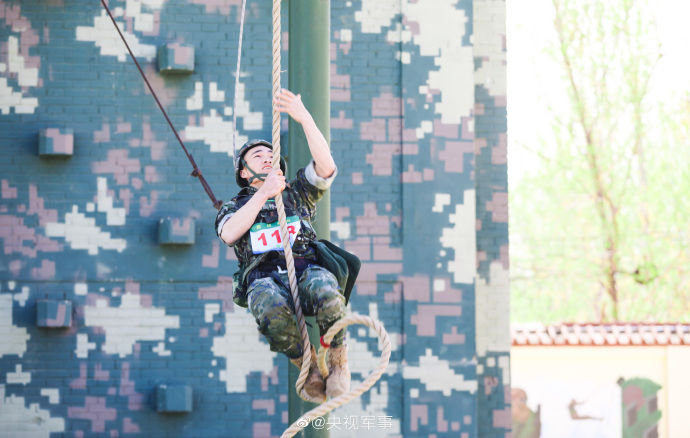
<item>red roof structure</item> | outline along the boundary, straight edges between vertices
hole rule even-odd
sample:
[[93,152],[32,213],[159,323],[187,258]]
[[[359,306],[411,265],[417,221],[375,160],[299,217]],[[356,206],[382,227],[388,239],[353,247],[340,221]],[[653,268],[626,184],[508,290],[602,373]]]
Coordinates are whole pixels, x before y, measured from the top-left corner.
[[511,324],[511,330],[512,346],[663,346],[690,345],[690,323],[636,323],[618,322],[616,323],[567,323],[555,325],[546,325],[535,323]]

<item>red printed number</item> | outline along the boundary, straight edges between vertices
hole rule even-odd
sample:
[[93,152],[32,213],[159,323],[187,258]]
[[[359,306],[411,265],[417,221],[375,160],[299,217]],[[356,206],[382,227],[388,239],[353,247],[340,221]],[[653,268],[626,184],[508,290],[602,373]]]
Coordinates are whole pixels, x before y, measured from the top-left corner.
[[[269,235],[274,238],[276,239],[277,243],[282,243],[282,240],[280,235],[280,231],[281,230],[277,229],[272,233]],[[264,246],[268,246],[266,235],[263,231],[257,238]],[[288,229],[289,234],[296,234],[296,230],[294,225],[290,225],[289,224]]]
[[282,241],[280,237],[280,235],[279,230],[275,230],[271,235],[271,236],[276,238],[277,243],[281,243]]

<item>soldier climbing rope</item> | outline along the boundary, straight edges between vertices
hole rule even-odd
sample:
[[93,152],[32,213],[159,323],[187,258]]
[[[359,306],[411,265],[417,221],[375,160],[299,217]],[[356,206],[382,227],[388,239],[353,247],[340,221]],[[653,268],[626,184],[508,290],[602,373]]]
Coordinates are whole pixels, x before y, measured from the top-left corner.
[[[332,325],[321,338],[321,344],[317,356],[317,364],[320,372],[324,379],[328,378],[329,371],[326,360],[331,341],[340,331],[353,324],[363,324],[376,331],[382,351],[381,359],[373,372],[356,388],[323,403],[303,415],[286,430],[281,437],[292,437],[314,419],[327,413],[359,396],[371,387],[380,377],[387,367],[391,350],[390,339],[381,322],[366,316],[352,314],[340,319]],[[282,195],[278,193],[275,197],[280,233],[288,274],[289,284],[303,346],[310,345],[298,289],[295,265]],[[102,4],[126,47],[139,72],[192,166],[192,176],[197,177],[217,210],[224,204],[216,199],[212,191],[171,121],[118,26],[105,1],[101,0]],[[272,45],[273,64],[272,69],[272,96],[278,96],[280,91],[281,39],[281,0],[273,0],[272,17],[273,30]],[[280,170],[280,111],[274,99],[272,107],[272,169]],[[300,371],[296,384],[296,393],[308,401],[312,401],[303,390],[312,365],[312,348],[302,348],[303,353]],[[242,41],[246,0],[242,1],[240,32],[238,43],[237,71],[235,77],[235,98],[238,92]],[[233,118],[233,152],[236,146],[235,135],[236,117],[237,111],[234,103]]]

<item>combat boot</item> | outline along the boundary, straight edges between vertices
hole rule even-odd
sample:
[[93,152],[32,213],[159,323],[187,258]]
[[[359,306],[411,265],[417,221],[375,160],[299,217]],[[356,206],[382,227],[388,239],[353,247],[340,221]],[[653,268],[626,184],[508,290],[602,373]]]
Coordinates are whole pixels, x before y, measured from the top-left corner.
[[[316,352],[313,344],[311,347],[311,365],[309,371],[309,373],[304,385],[301,396],[305,399],[314,403],[321,403],[325,401],[326,397],[325,391],[326,385],[317,366],[316,359]],[[289,360],[299,369],[301,369],[303,359],[301,355],[300,357]]]
[[330,398],[334,398],[350,391],[351,373],[348,365],[347,356],[347,345],[342,345],[337,347],[332,347],[328,353],[328,357],[329,375],[326,381],[326,395]]

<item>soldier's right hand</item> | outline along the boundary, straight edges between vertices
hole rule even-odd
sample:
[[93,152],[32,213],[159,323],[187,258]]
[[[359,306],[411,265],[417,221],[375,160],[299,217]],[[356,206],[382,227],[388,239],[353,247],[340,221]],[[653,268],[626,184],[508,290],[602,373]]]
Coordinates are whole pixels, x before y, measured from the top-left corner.
[[267,199],[272,198],[276,196],[285,189],[286,184],[285,177],[280,169],[273,169],[268,175],[265,180],[263,184],[259,190]]

